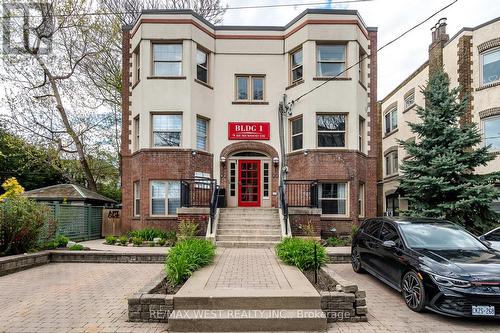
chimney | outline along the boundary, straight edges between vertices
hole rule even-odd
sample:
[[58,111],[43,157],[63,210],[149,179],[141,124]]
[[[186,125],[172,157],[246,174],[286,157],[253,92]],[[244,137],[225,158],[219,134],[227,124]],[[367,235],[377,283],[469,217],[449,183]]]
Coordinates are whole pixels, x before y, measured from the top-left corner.
[[443,48],[445,44],[449,39],[449,35],[446,32],[446,18],[441,18],[431,30],[432,36],[432,41],[429,47],[429,77],[433,75],[437,71],[443,69]]

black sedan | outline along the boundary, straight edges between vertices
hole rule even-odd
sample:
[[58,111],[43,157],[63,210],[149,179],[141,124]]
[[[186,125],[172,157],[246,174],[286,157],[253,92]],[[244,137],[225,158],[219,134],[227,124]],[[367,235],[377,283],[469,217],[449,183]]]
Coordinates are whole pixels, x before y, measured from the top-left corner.
[[500,318],[500,252],[494,250],[474,236],[455,224],[444,220],[407,218],[391,218],[386,217],[365,220],[354,236],[352,246],[352,266],[355,272],[367,271],[393,288],[401,292],[407,305],[411,310],[419,312],[427,308],[436,312],[452,316]]

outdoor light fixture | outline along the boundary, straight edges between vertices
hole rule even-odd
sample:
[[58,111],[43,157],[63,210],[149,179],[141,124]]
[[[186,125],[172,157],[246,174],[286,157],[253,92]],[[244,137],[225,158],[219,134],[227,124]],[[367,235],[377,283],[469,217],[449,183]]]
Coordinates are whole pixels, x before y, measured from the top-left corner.
[[308,155],[308,150],[306,150],[308,149],[304,150],[304,155]]
[[193,157],[194,156],[198,153],[194,150],[192,152]]
[[226,158],[222,156],[221,158],[220,156],[220,163],[224,163],[223,164],[226,162]]
[[272,160],[275,165],[276,165],[280,162],[279,161],[278,157],[274,157],[273,160]]

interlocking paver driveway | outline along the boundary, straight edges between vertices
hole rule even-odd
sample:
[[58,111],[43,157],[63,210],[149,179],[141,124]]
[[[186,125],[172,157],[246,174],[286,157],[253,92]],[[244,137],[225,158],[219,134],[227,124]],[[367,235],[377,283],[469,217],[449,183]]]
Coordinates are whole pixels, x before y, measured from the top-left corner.
[[165,332],[168,324],[144,323],[127,323],[127,295],[137,291],[160,272],[162,265],[152,264],[105,264],[83,263],[53,263],[31,269],[0,277],[0,332],[46,332],[50,333],[65,332]]
[[365,290],[367,294],[368,316],[368,322],[362,323],[338,323],[329,325],[329,332],[357,332],[361,333],[384,332],[416,332],[420,333],[429,332],[500,332],[500,321],[475,320],[459,318],[451,318],[432,313],[417,313],[413,312],[407,308],[400,294],[368,274],[357,274],[353,272],[350,264],[338,264],[332,266],[335,271],[348,280],[356,282],[360,287],[361,290]]

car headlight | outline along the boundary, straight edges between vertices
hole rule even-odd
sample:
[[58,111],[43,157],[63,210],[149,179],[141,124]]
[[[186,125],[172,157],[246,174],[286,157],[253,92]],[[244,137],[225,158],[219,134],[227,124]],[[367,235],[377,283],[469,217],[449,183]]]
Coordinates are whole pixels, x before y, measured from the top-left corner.
[[471,284],[469,281],[456,279],[442,276],[433,274],[429,275],[432,277],[433,281],[439,285],[447,287],[454,287],[467,288],[471,286]]

